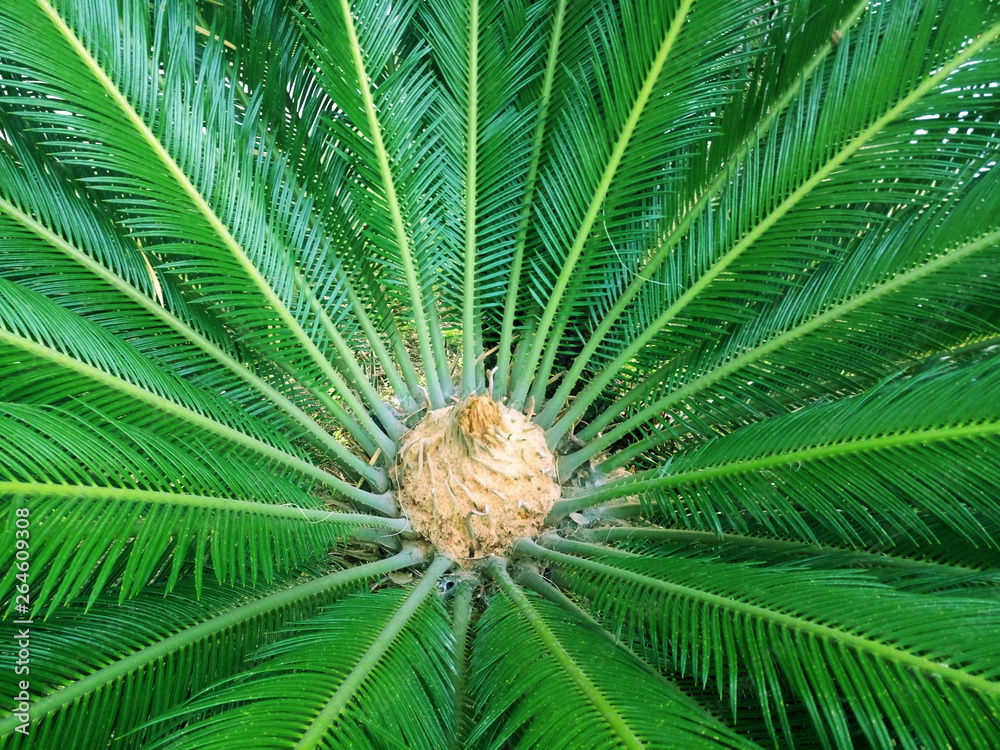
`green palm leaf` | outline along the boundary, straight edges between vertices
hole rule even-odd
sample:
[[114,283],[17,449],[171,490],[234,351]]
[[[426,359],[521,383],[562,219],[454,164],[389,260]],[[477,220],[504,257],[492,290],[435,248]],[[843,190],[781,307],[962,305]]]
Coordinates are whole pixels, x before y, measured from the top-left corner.
[[1000,401],[1000,113],[1000,4],[991,0],[739,0],[397,0],[7,0],[0,4],[0,586],[7,649],[1,660],[0,746],[15,748],[578,748],[605,747],[992,748],[1000,746],[1000,669],[994,645],[1000,598]]
[[[115,232],[108,216],[52,178],[60,163],[46,158],[19,133],[15,119],[4,122],[11,141],[12,154],[0,162],[3,188],[10,198],[0,203],[8,241],[3,244],[6,271],[19,283],[70,306],[78,314],[99,316],[104,328],[117,321],[121,332],[148,357],[170,359],[182,339],[191,342],[208,356],[200,362],[190,354],[183,359],[186,379],[209,390],[224,391],[231,399],[238,398],[242,380],[251,390],[240,402],[243,409],[256,412],[254,400],[265,394],[322,446],[357,471],[372,472],[318,426],[289,396],[278,392],[279,383],[269,382],[240,362],[226,330],[201,312],[201,308],[187,303],[173,276],[154,272],[147,256],[134,244]],[[108,308],[114,308],[121,321],[108,320]],[[285,433],[294,429],[292,422],[282,422]],[[195,376],[196,365],[205,370]],[[99,278],[88,278],[83,269]],[[273,420],[279,414],[265,415]]]
[[253,655],[258,662],[239,683],[220,687],[211,697],[195,701],[184,710],[199,712],[234,703],[238,705],[175,733],[169,743],[151,745],[194,748],[210,746],[221,731],[231,741],[249,747],[269,747],[282,741],[301,747],[314,747],[325,734],[324,747],[354,746],[436,748],[447,743],[447,721],[435,709],[446,701],[450,680],[446,665],[451,639],[442,607],[426,597],[435,589],[438,576],[452,563],[446,558],[438,558],[408,597],[399,591],[352,597],[324,610],[318,617],[299,624],[281,641]]
[[[999,427],[993,396],[1000,385],[1000,371],[995,354],[957,368],[937,368],[898,383],[890,381],[861,395],[828,403],[815,403],[788,415],[773,418],[672,456],[665,466],[610,482],[556,506],[560,512],[649,489],[657,512],[674,524],[724,531],[717,519],[726,517],[741,532],[747,527],[737,519],[743,517],[775,534],[811,538],[811,528],[824,526],[846,543],[872,543],[889,536],[886,528],[901,528],[925,542],[935,538],[918,513],[938,518],[956,534],[978,545],[996,546],[990,523],[985,529],[975,516],[995,517],[995,459],[979,463],[975,459],[996,453]],[[813,517],[801,524],[793,520],[801,513]],[[732,500],[743,498],[740,508]],[[870,511],[877,508],[879,521]]]
[[753,747],[716,722],[669,684],[645,672],[640,662],[623,649],[613,647],[579,621],[564,617],[549,603],[536,601],[519,590],[503,569],[496,572],[504,597],[503,603],[493,603],[479,626],[471,667],[477,678],[471,686],[482,707],[480,723],[467,741],[489,747],[504,747],[514,734],[518,745],[559,748],[572,747]]
[[[36,641],[41,656],[50,655],[37,672],[31,714],[36,734],[26,742],[26,746],[40,737],[43,743],[66,735],[95,746],[107,741],[112,730],[136,746],[143,746],[143,734],[129,735],[145,715],[163,713],[215,679],[243,670],[245,657],[290,622],[307,618],[343,588],[421,560],[420,554],[410,549],[397,556],[346,571],[288,578],[272,586],[250,590],[206,586],[197,602],[193,591],[151,591],[119,607],[92,610],[75,603],[55,616]],[[16,720],[10,716],[3,718],[3,734],[11,734]],[[90,709],[82,713],[76,706],[80,701]],[[81,654],[80,642],[89,647]],[[5,669],[5,679],[14,670]]]
[[[825,745],[850,745],[848,716],[851,711],[871,745],[886,746],[895,738],[904,745],[914,745],[920,737],[984,748],[997,741],[996,725],[988,717],[995,715],[1000,695],[995,679],[999,665],[991,637],[999,611],[981,600],[923,598],[890,590],[843,572],[825,573],[775,569],[761,570],[737,563],[661,561],[621,553],[601,559],[602,549],[554,539],[554,547],[599,558],[580,561],[559,552],[536,551],[542,558],[566,561],[568,585],[592,601],[592,606],[641,649],[682,672],[689,668],[703,683],[711,674],[720,686],[727,682],[734,711],[736,671],[747,671],[758,699],[784,721],[783,694],[786,690],[807,706]],[[928,720],[929,708],[947,716]],[[967,635],[959,643],[953,637],[957,628]]]
[[[403,523],[379,517],[330,512],[295,484],[272,475],[253,461],[231,453],[224,462],[213,460],[212,445],[201,446],[202,453],[165,441],[150,431],[99,418],[92,423],[57,411],[13,404],[0,407],[3,435],[0,439],[0,487],[32,508],[35,527],[53,541],[32,557],[38,574],[44,569],[48,583],[33,595],[36,609],[51,595],[56,603],[77,595],[86,582],[96,575],[90,599],[96,597],[122,554],[129,560],[120,596],[129,596],[150,580],[152,573],[169,560],[172,572],[168,587],[178,578],[183,564],[192,556],[195,562],[194,581],[200,587],[205,559],[210,556],[218,580],[266,577],[321,554],[338,538],[379,528],[387,544]],[[4,582],[10,585],[15,576],[13,548],[3,555],[10,566]],[[87,536],[86,546],[75,546],[83,531]]]

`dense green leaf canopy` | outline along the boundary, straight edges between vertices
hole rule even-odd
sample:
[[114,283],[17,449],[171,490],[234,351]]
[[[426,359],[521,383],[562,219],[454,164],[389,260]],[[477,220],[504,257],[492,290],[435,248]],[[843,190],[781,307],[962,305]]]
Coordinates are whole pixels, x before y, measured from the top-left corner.
[[[5,644],[0,660],[0,745],[6,748],[540,748],[1000,748],[1000,1],[980,0],[1,0],[0,19],[0,580]],[[426,459],[405,437],[426,416],[484,394],[529,418],[562,492],[538,531],[495,555],[481,552],[473,523],[497,523],[488,503],[518,514],[526,504],[469,475],[447,478],[469,494],[468,558],[438,549],[400,501],[406,461]],[[427,508],[444,508],[428,452]],[[469,439],[470,462],[489,445]],[[27,628],[27,652],[9,648]]]

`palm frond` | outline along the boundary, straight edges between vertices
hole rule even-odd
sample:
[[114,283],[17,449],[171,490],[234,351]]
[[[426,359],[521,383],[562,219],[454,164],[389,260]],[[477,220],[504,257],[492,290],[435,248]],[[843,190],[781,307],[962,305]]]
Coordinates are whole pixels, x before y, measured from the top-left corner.
[[[111,201],[124,206],[125,222],[138,236],[165,239],[156,250],[169,256],[177,253],[179,241],[190,258],[166,265],[173,272],[195,277],[203,300],[241,311],[234,325],[246,331],[248,343],[259,348],[268,345],[279,360],[291,360],[307,382],[326,379],[333,386],[388,455],[395,446],[372,419],[324,350],[336,349],[341,362],[353,361],[353,354],[337,336],[327,342],[307,319],[312,295],[296,288],[294,263],[282,248],[290,239],[307,237],[302,254],[315,253],[320,238],[299,224],[310,219],[306,198],[294,195],[295,186],[285,186],[281,158],[255,159],[260,127],[235,117],[232,89],[226,86],[221,44],[207,44],[196,61],[194,24],[181,3],[156,14],[152,37],[129,2],[120,10],[105,6],[93,17],[79,5],[25,2],[9,9],[11,35],[43,37],[48,48],[64,50],[57,64],[29,44],[12,41],[7,56],[18,63],[17,71],[44,80],[62,80],[63,86],[20,99],[31,108],[21,114],[42,123],[41,131],[63,139],[71,132],[78,140],[52,143],[72,150],[58,152],[67,162],[99,171],[88,182],[112,194]],[[399,428],[367,380],[352,383],[366,393],[366,404],[392,433]],[[118,56],[113,36],[121,28],[130,29],[136,49],[153,48],[154,59]],[[232,293],[259,295],[260,304],[248,308],[231,303]],[[108,146],[131,156],[114,164],[105,163]],[[262,185],[278,185],[269,208],[264,208]],[[170,70],[169,85],[159,92],[157,69]],[[158,94],[164,97],[160,115],[145,110]],[[207,127],[174,129],[170,122],[204,122]],[[209,91],[229,90],[227,101],[212,100]],[[163,196],[154,202],[143,196],[151,190]],[[186,31],[164,39],[168,27]],[[247,185],[234,196],[228,190],[234,185]],[[219,142],[239,145],[220,152]],[[286,331],[286,341],[274,335],[274,330]],[[17,87],[31,90],[26,80]],[[234,288],[233,278],[244,282]]]
[[575,540],[607,545],[639,554],[667,557],[677,556],[741,562],[762,566],[782,565],[801,570],[816,569],[821,570],[860,569],[876,580],[903,591],[991,599],[996,597],[998,553],[973,545],[939,523],[933,528],[937,544],[921,543],[923,555],[915,554],[905,540],[884,543],[862,550],[850,549],[834,544],[818,544],[773,537],[758,529],[751,535],[739,535],[656,527],[625,527],[577,530],[570,537]]
[[[890,552],[882,552],[876,544],[865,550],[850,549],[829,544],[821,544],[753,534],[717,534],[713,532],[655,526],[621,526],[615,527],[577,529],[571,535],[572,539],[591,543],[614,544],[627,551],[655,554],[689,554],[726,555],[728,559],[757,559],[762,564],[769,564],[772,560],[788,562],[797,561],[804,565],[835,568],[856,566],[871,570],[882,568],[911,571],[937,569],[944,575],[965,576],[981,571],[969,561],[962,562],[947,559],[923,560]],[[982,549],[983,559],[982,568],[989,567],[989,552]],[[983,571],[987,578],[995,574],[991,571]],[[935,529],[939,535],[945,536],[943,529]],[[954,534],[947,541],[957,541]],[[774,557],[765,557],[766,552]]]
[[219,731],[245,747],[269,747],[294,743],[295,747],[406,747],[430,750],[447,746],[450,732],[449,697],[451,678],[447,665],[452,638],[442,606],[430,595],[451,560],[439,556],[411,592],[391,590],[349,597],[284,633],[284,638],[254,654],[254,664],[243,678],[181,708],[181,715],[209,714],[148,747],[207,747]]
[[[603,233],[614,254],[594,269],[600,281],[588,295],[595,328],[539,418],[539,423],[549,428],[571,392],[612,329],[640,291],[651,292],[649,285],[678,239],[684,236],[697,216],[710,205],[711,197],[733,176],[747,151],[763,137],[776,119],[829,53],[831,43],[824,33],[847,10],[838,3],[828,3],[804,25],[802,16],[808,9],[791,3],[764,18],[755,16],[747,23],[758,38],[749,37],[740,47],[752,51],[742,65],[744,76],[752,76],[745,82],[743,91],[724,107],[715,102],[715,113],[699,122],[686,122],[686,130],[700,123],[705,132],[695,147],[706,149],[711,156],[703,160],[686,153],[683,157],[685,170],[669,169],[665,177],[676,180],[682,174],[684,181],[673,193],[665,189],[660,201],[673,201],[681,217],[673,226],[657,227],[652,234],[645,225],[656,218],[650,210],[631,226],[629,236],[618,229],[614,241],[606,221],[602,221]],[[770,61],[783,79],[754,79],[769,65],[764,60]],[[837,31],[848,28],[868,3],[857,4]],[[670,285],[672,281],[654,280],[654,287]],[[640,304],[638,311],[651,311],[649,304]],[[787,55],[787,65],[776,62]],[[667,216],[670,212],[657,206]]]
[[[421,127],[434,96],[421,58],[421,47],[402,43],[414,14],[413,9],[400,9],[378,0],[358,3],[353,7],[345,0],[335,5],[307,2],[310,14],[304,25],[311,55],[319,71],[319,79],[338,109],[325,119],[363,182],[358,187],[379,197],[375,200],[357,198],[354,210],[361,211],[371,249],[382,255],[381,262],[393,268],[394,293],[408,295],[431,402],[437,408],[443,405],[448,390],[443,348],[439,329],[430,325],[436,316],[431,271],[454,263],[430,232],[438,222],[432,220],[437,210],[430,200],[440,179],[436,165],[427,157],[435,138]],[[392,107],[393,117],[385,119],[378,113]]]
[[[626,153],[641,116],[672,51],[691,8],[690,0],[671,3],[668,13],[635,10],[637,15],[656,21],[651,24],[628,23],[597,7],[598,25],[606,37],[589,40],[595,46],[593,68],[608,76],[589,91],[578,84],[574,93],[582,99],[582,106],[564,108],[566,120],[556,126],[558,135],[552,135],[571,147],[555,152],[552,163],[540,172],[538,205],[550,209],[537,217],[537,228],[551,256],[540,255],[534,267],[545,275],[535,282],[537,298],[546,300],[527,358],[527,371],[533,372],[542,355],[543,347],[594,222]],[[510,398],[518,406],[524,401],[530,384],[523,378],[514,388]],[[627,46],[635,52],[627,57],[613,53]],[[548,378],[544,372],[535,382],[543,383]],[[571,163],[555,161],[562,156]],[[605,71],[601,61],[613,69]]]
[[[304,428],[310,437],[350,468],[384,488],[387,480],[335,440],[279,388],[238,360],[247,353],[235,351],[227,331],[197,307],[187,303],[173,276],[156,273],[140,246],[115,232],[111,218],[76,192],[71,192],[52,177],[60,165],[19,137],[15,121],[7,120],[3,123],[16,159],[0,156],[0,186],[9,199],[0,200],[0,215],[6,240],[0,248],[6,260],[3,273],[13,280],[53,299],[129,340],[145,357],[171,361],[183,341],[192,343],[208,357],[200,361],[189,352],[183,358],[186,381],[205,389],[226,393],[230,400],[238,400],[243,411],[260,412],[258,402],[263,394],[292,420],[277,422],[284,433],[294,435],[296,424]],[[241,400],[241,385],[247,393]]]
[[[469,740],[483,747],[500,748],[514,741],[518,746],[560,748],[587,747],[755,747],[728,730],[675,689],[649,675],[622,650],[610,647],[603,637],[549,603],[526,595],[511,579],[501,566],[493,567],[504,598],[492,601],[480,623],[472,658],[473,688],[483,712]],[[511,659],[513,642],[518,657]]]
[[152,427],[157,421],[177,420],[176,437],[195,430],[204,431],[206,441],[215,438],[255,453],[360,502],[369,501],[383,513],[393,507],[390,498],[359,489],[305,460],[281,435],[213,393],[194,389],[185,379],[141,355],[139,351],[84,318],[75,315],[45,297],[0,278],[0,345],[12,366],[7,368],[0,398],[15,396],[23,403],[46,403],[72,409],[72,394],[91,393],[86,409],[95,409],[113,419],[125,419],[138,426]]
[[[580,505],[648,491],[646,508],[667,521],[722,533],[747,529],[745,518],[774,533],[815,541],[811,527],[824,528],[844,543],[864,545],[891,538],[890,531],[898,527],[915,540],[935,541],[918,512],[937,518],[959,536],[977,545],[996,546],[995,537],[976,520],[977,512],[990,517],[997,512],[995,498],[997,433],[1000,429],[994,394],[1000,385],[996,356],[987,355],[981,361],[954,368],[939,367],[901,382],[887,382],[861,396],[810,405],[791,414],[766,420],[676,455],[662,466],[581,492],[578,498],[563,501],[553,512],[566,512]],[[723,530],[720,517],[735,525]]]
[[[503,298],[517,239],[526,166],[533,154],[533,110],[522,111],[516,106],[526,88],[533,83],[529,65],[537,62],[541,40],[535,25],[548,9],[546,4],[531,8],[525,4],[478,2],[467,7],[456,2],[430,5],[422,22],[443,85],[434,105],[434,121],[439,126],[441,142],[449,163],[442,178],[441,241],[453,245],[452,254],[463,259],[462,277],[453,281],[461,291],[456,306],[462,309],[463,351],[463,390],[470,394],[483,385],[482,364],[478,376],[476,363],[482,351],[483,318]],[[489,316],[498,322],[503,315]]]
[[[382,528],[387,542],[404,527],[398,520],[328,511],[299,487],[238,454],[230,454],[225,462],[213,459],[213,449],[197,452],[160,439],[155,433],[98,418],[92,422],[45,408],[5,405],[2,409],[3,436],[0,440],[0,492],[11,499],[5,519],[12,534],[16,507],[30,507],[35,531],[52,543],[33,554],[34,608],[37,612],[51,597],[49,610],[91,585],[93,599],[108,582],[121,556],[128,560],[121,597],[132,596],[152,579],[152,573],[168,563],[171,571],[168,587],[176,581],[185,562],[193,559],[196,588],[201,586],[203,567],[209,558],[219,580],[270,578],[306,559],[317,557],[339,539],[355,534],[362,528]],[[11,586],[16,572],[12,564],[2,583]],[[13,548],[4,556],[13,563]]]
[[[899,592],[844,572],[794,571],[708,561],[660,560],[549,538],[545,545],[597,559],[582,559],[524,542],[521,549],[564,565],[568,585],[591,602],[591,608],[626,639],[678,671],[690,670],[703,684],[710,680],[728,694],[736,712],[736,671],[748,673],[759,701],[783,722],[783,696],[789,693],[806,704],[825,745],[850,746],[849,716],[856,720],[872,746],[889,746],[892,737],[905,746],[917,747],[951,742],[987,747],[1000,737],[1000,724],[996,720],[1000,691],[995,680],[1000,668],[991,639],[1000,611],[981,600],[930,598]],[[772,734],[787,733],[787,726],[771,726]],[[953,636],[958,629],[965,634],[959,643]]]
[[452,610],[452,633],[454,641],[454,672],[453,703],[454,727],[452,747],[457,748],[468,746],[468,737],[472,729],[475,706],[473,698],[468,692],[470,643],[471,639],[470,627],[473,615],[472,603],[475,587],[470,579],[456,585]]
[[[742,190],[733,182],[722,184],[717,200],[706,205],[703,219],[693,223],[685,251],[659,269],[655,284],[646,283],[634,306],[638,316],[615,335],[612,341],[628,343],[616,350],[617,358],[574,403],[550,439],[561,436],[625,366],[632,366],[641,352],[638,371],[645,373],[661,364],[692,349],[697,363],[683,372],[684,381],[662,385],[673,400],[684,385],[693,393],[700,371],[717,380],[738,368],[734,360],[750,364],[796,337],[789,331],[805,312],[787,299],[817,271],[844,263],[845,256],[861,264],[867,254],[856,245],[900,247],[896,238],[906,236],[895,274],[904,275],[923,259],[903,254],[912,251],[914,236],[932,238],[930,259],[956,248],[956,237],[934,231],[955,205],[975,206],[987,192],[978,192],[979,170],[992,159],[996,141],[988,128],[971,133],[969,141],[945,146],[943,154],[936,138],[919,139],[903,154],[898,143],[920,126],[913,121],[933,113],[957,111],[957,92],[975,67],[990,65],[991,53],[983,52],[1000,31],[1000,24],[987,28],[970,48],[961,35],[932,35],[927,22],[901,8],[885,17],[881,11],[866,17],[853,52],[841,44],[825,75],[811,78],[759,147],[748,151],[744,168],[758,180],[793,180]],[[917,28],[927,36],[927,58],[910,62],[925,69],[912,88],[865,90],[881,85],[871,66],[910,41]],[[609,432],[587,452],[599,451],[672,404],[662,396]],[[846,217],[876,208],[870,237],[845,236]],[[822,275],[812,293],[814,302],[831,292],[838,294],[808,317],[817,318],[844,299],[843,280],[833,290]],[[962,225],[967,217],[955,218],[959,237],[972,244],[994,228],[982,213],[977,224]],[[617,418],[624,404],[613,404],[580,434],[587,441]],[[909,207],[929,205],[937,215],[904,231]],[[843,278],[859,284],[855,296],[887,281],[886,266],[865,281],[847,273]],[[832,141],[844,144],[833,152],[816,150],[815,130],[834,130]],[[881,169],[891,162],[899,179],[886,183],[876,169],[867,167],[876,159]],[[859,179],[871,183],[870,202],[859,205]],[[969,201],[935,203],[954,191],[970,193]],[[724,332],[729,345],[721,349],[704,347]],[[742,329],[743,320],[759,326],[770,320],[770,331]],[[720,218],[744,215],[746,224],[742,230],[728,218],[722,228]],[[784,333],[783,342],[753,347],[762,335],[773,340]],[[800,336],[815,329],[808,319],[798,328]],[[844,102],[849,114],[838,111],[833,101]],[[820,232],[815,230],[819,210],[824,214]],[[899,218],[884,219],[886,207]],[[793,256],[789,253],[789,237],[795,237]],[[754,377],[740,375],[741,387]],[[878,242],[880,227],[888,237]],[[992,249],[988,241],[976,249]],[[922,150],[938,158],[921,157]],[[702,365],[699,355],[712,359]]]
[[[61,610],[44,624],[34,623],[33,643],[39,650],[30,715],[33,729],[27,738],[15,731],[16,719],[10,715],[0,720],[0,734],[9,748],[37,746],[36,742],[59,742],[58,737],[72,736],[84,746],[101,747],[108,742],[111,730],[129,746],[145,746],[143,733],[129,734],[149,717],[158,715],[186,700],[191,693],[246,667],[246,658],[258,647],[272,641],[275,632],[291,622],[311,617],[320,606],[358,582],[413,563],[421,557],[411,548],[395,557],[304,581],[295,575],[269,586],[245,590],[205,585],[200,601],[182,587],[171,593],[151,590],[121,606],[89,609],[81,604]],[[13,668],[6,668],[3,677],[14,674]]]

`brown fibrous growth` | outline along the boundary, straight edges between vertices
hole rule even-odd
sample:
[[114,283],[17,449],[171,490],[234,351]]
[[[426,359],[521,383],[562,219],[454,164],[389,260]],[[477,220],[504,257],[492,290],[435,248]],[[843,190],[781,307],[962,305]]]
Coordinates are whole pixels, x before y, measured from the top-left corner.
[[394,470],[400,504],[415,531],[427,538],[440,551],[466,564],[472,560],[504,553],[519,538],[536,535],[560,493],[555,460],[547,447],[543,431],[520,413],[483,395],[473,395],[459,404],[431,411],[406,437]]

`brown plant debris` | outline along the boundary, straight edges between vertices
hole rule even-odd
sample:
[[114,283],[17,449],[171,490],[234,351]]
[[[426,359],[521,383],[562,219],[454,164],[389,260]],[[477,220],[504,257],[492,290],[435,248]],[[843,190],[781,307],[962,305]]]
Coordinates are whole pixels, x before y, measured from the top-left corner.
[[426,537],[439,550],[463,562],[502,553],[520,537],[536,535],[560,493],[554,457],[547,447],[543,431],[522,414],[484,396],[475,395],[458,404],[429,412],[405,439],[394,470],[400,504],[415,531]]

